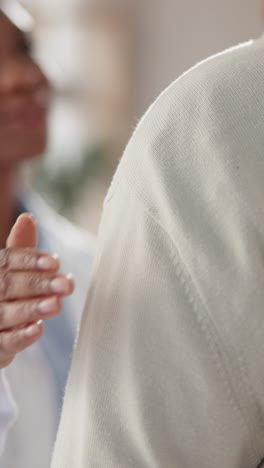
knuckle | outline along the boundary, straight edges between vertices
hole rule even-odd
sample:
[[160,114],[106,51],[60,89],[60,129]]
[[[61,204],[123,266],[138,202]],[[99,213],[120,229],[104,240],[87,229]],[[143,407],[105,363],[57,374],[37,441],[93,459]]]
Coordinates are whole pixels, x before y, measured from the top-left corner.
[[15,330],[10,332],[4,333],[3,331],[3,352],[8,353],[16,353],[22,350],[25,342],[26,338],[21,332],[20,330]]
[[32,301],[28,302],[24,302],[20,304],[19,305],[16,309],[15,312],[15,317],[16,323],[24,323],[30,320],[34,315],[35,309],[33,305]]
[[0,332],[0,353],[1,355],[9,353],[8,352],[8,345],[9,345],[7,337],[5,333],[6,332]]
[[23,347],[24,342],[25,344],[26,336],[24,335],[19,331],[15,331],[13,334],[12,339],[12,347],[16,352],[20,351]]
[[[12,313],[10,313],[10,322],[9,326],[17,326],[23,323],[27,320],[28,315],[29,315],[27,310],[26,303],[16,303],[18,304],[13,303],[12,306]],[[12,324],[11,322],[12,320]]]
[[41,275],[34,273],[36,274],[30,274],[29,277],[29,286],[30,290],[34,293],[38,293],[43,292],[43,291],[45,288],[45,282],[42,277]]
[[13,331],[4,331],[0,332],[0,354],[3,359],[4,355],[6,357],[10,356],[15,353],[23,349],[24,344],[25,340],[22,334],[17,330]]
[[0,296],[3,300],[4,299],[8,298],[8,296],[10,289],[11,282],[11,278],[10,274],[6,271],[2,272],[0,272]]
[[12,250],[13,249],[7,248],[0,250],[0,268],[3,269],[8,269],[10,262],[10,258]]
[[36,267],[36,263],[37,263],[36,257],[29,252],[25,251],[23,254],[22,260],[22,264],[23,268],[27,269],[34,268]]
[[0,302],[0,330],[4,328],[5,326],[5,307],[4,303]]

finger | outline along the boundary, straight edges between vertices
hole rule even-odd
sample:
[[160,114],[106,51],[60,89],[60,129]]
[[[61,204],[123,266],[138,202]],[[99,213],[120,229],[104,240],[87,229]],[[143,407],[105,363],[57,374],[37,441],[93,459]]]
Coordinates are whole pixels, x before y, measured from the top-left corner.
[[43,298],[33,300],[25,301],[4,302],[0,303],[0,331],[5,331],[19,327],[24,326],[29,323],[36,322],[41,319],[46,319],[51,318],[59,314],[61,310],[62,306],[62,302],[60,298],[56,296],[51,297]]
[[23,213],[25,214],[20,215],[12,228],[6,243],[7,247],[30,247],[34,248],[37,246],[38,238],[37,225],[35,221],[31,215],[27,213]]
[[32,248],[8,248],[0,250],[0,269],[17,270],[17,271],[22,270],[33,270],[50,271],[54,272],[58,271],[60,265],[58,257],[56,254],[50,255]]
[[43,323],[35,323],[19,330],[9,331],[0,332],[0,368],[4,367],[10,363],[16,353],[21,351],[32,345],[34,343],[42,336],[43,332]]
[[45,273],[33,272],[16,272],[0,270],[0,301],[6,301],[38,297],[41,296],[48,296],[52,295],[65,296],[70,295],[74,289],[74,283],[72,275],[67,275],[57,274],[57,275]]

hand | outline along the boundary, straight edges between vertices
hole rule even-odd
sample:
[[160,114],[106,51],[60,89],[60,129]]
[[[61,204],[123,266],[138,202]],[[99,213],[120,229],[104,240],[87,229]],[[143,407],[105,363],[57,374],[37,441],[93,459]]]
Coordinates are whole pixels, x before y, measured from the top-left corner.
[[73,292],[74,286],[72,278],[58,273],[59,265],[58,259],[36,249],[37,241],[37,225],[30,215],[25,214],[20,216],[11,231],[7,241],[7,248],[0,250],[0,368],[6,367],[14,358],[17,352],[21,351],[36,342],[41,336],[43,332],[42,320],[56,316],[62,309],[61,297],[69,295]]

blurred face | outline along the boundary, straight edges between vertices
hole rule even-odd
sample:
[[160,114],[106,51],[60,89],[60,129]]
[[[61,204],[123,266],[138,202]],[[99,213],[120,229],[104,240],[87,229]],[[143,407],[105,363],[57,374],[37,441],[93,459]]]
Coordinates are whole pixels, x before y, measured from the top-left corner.
[[0,10],[0,169],[9,166],[16,164],[27,158],[41,154],[45,149],[47,138],[47,114],[49,98],[49,85],[46,78],[40,69],[32,59],[30,55],[30,44],[28,38],[8,20],[6,16]]

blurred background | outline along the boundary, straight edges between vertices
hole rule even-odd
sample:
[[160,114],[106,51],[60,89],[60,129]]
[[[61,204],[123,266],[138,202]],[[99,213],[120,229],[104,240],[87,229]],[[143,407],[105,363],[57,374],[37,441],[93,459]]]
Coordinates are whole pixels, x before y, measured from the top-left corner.
[[[78,225],[94,234],[97,233],[104,197],[116,167],[130,136],[142,115],[163,89],[191,66],[210,55],[240,42],[259,37],[263,32],[264,0],[18,0],[0,0],[0,5],[16,25],[33,26],[33,54],[54,86],[54,97],[49,118],[49,143],[45,157],[37,161],[33,156],[43,148],[41,127],[46,137],[46,125],[39,125],[39,134],[34,125],[23,125],[33,117],[23,117],[24,108],[40,90],[40,77],[29,56],[31,48],[23,36],[18,40],[17,32],[2,14],[0,30],[2,41],[0,93],[4,103],[0,109],[0,118],[3,122],[0,145],[0,171],[1,181],[0,212],[2,221],[12,219],[12,195],[20,205],[17,209],[32,212],[38,222],[41,250],[59,253],[63,272],[73,271],[76,282],[76,292],[63,303],[63,313],[45,324],[45,333],[39,342],[19,355],[7,370],[7,377],[20,413],[8,436],[5,452],[0,462],[1,468],[48,468],[57,427],[74,340],[85,298],[94,256],[94,240],[56,215],[29,191],[27,199],[17,195],[17,188],[10,175],[26,159],[30,163],[25,169],[25,179],[52,207]],[[5,137],[7,146],[14,142],[17,160],[9,172],[5,172],[3,162],[6,156]],[[20,102],[24,103],[15,114],[22,115],[22,123],[12,119],[6,108]],[[39,145],[32,155],[31,146],[36,140]],[[5,239],[2,223],[0,231],[0,241]],[[20,149],[20,141],[26,146]]]
[[113,173],[136,123],[155,97],[180,74],[198,61],[225,48],[246,40],[258,37],[262,32],[260,0],[147,0],[22,0],[36,21],[34,29],[34,53],[55,86],[55,96],[50,117],[50,142],[45,162],[37,163],[29,177],[30,182],[55,208],[77,224],[96,234],[100,217],[102,202]]

